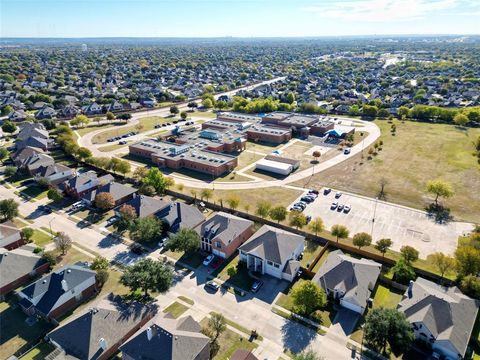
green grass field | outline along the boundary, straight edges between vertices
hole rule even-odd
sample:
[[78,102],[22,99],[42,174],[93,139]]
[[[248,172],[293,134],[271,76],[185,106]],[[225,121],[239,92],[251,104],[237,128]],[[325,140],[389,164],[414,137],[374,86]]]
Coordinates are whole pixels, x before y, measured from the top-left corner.
[[402,292],[391,289],[379,284],[377,287],[373,296],[374,301],[373,302],[373,308],[377,308],[381,307],[388,308],[392,308],[392,309],[396,308],[398,304],[401,300],[403,295]]
[[178,302],[175,302],[173,303],[163,310],[164,313],[170,313],[175,319],[178,318],[189,309],[188,307]]
[[36,245],[40,247],[44,247],[45,245],[49,243],[53,240],[51,236],[37,229],[35,229],[33,234],[32,239],[35,244]]
[[126,153],[128,150],[128,144],[126,145],[121,145],[117,143],[118,144],[106,145],[98,148],[99,151],[104,152],[109,152],[123,148],[125,148]]

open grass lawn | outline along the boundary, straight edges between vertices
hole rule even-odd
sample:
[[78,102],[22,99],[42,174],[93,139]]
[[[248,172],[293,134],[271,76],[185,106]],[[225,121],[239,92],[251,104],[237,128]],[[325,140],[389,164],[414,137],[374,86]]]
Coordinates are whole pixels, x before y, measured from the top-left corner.
[[391,289],[379,284],[378,284],[375,291],[373,295],[373,308],[378,308],[382,307],[387,308],[392,308],[392,309],[396,308],[398,304],[402,299],[403,293],[394,289]]
[[144,132],[148,131],[153,130],[155,125],[170,122],[175,119],[171,118],[165,118],[158,116],[150,116],[139,119],[139,123],[144,127],[138,129],[138,124],[124,127],[120,128],[113,128],[103,131],[96,135],[92,139],[92,143],[97,144],[107,143],[107,139],[112,137],[121,136],[130,132],[135,131]]
[[282,149],[281,157],[292,158],[290,159],[300,160],[300,164],[299,171],[313,166],[311,162],[314,158],[304,153],[314,146],[311,143],[303,141],[298,141]]
[[49,343],[44,341],[43,341],[23,356],[20,358],[23,360],[41,360],[45,359],[48,354],[55,350],[55,347]]
[[[311,316],[311,319],[318,322],[322,325],[326,327],[332,326],[331,325],[336,313],[332,306],[329,302],[326,307],[322,310],[318,310],[315,314]],[[302,280],[296,282],[290,290],[288,294],[280,294],[280,295],[275,305],[279,306],[292,312],[294,312],[294,306],[292,297],[290,296],[291,290],[300,284]]]
[[176,319],[178,318],[189,309],[187,306],[181,303],[175,301],[173,303],[163,310],[164,313],[169,313]]
[[128,150],[128,144],[126,145],[121,145],[117,143],[118,144],[106,145],[98,148],[99,151],[104,152],[109,152],[124,148],[125,148],[126,153]]
[[192,112],[188,112],[188,116],[191,117],[200,117],[210,119],[214,119],[217,117],[215,113],[207,111],[196,111]]
[[233,173],[234,172],[224,174],[221,176],[214,178],[210,175],[201,173],[188,169],[179,169],[175,170],[171,169],[165,169],[163,173],[170,175],[175,175],[183,177],[188,177],[199,180],[211,182],[214,179],[215,182],[219,182],[242,181],[251,181],[252,179],[246,177],[239,174]]
[[[227,318],[225,318],[225,320],[226,324],[244,333],[248,336],[252,335],[251,334],[251,330],[253,329],[248,329],[241,325]],[[262,341],[263,339],[264,338],[257,333],[257,340]],[[210,315],[213,315],[217,313],[213,312],[210,312]]]
[[[249,342],[248,339],[227,328],[219,337],[217,340],[219,345],[219,350],[213,358],[215,360],[228,360],[235,351],[239,349],[252,350],[258,347],[257,343]],[[208,327],[208,319],[204,318],[199,324],[203,327]]]
[[45,198],[47,195],[48,189],[35,185],[28,187],[21,191],[21,193],[38,200]]
[[234,171],[236,171],[240,170],[244,168],[249,165],[250,165],[263,158],[264,158],[264,155],[257,153],[248,151],[244,151],[237,157],[238,163],[238,164]]
[[[473,143],[480,134],[480,129],[463,130],[451,125],[422,123],[411,121],[404,122],[394,121],[397,129],[396,136],[392,136],[389,130],[391,125],[385,120],[375,120],[382,132],[383,149],[371,160],[364,159],[362,163],[360,154],[314,176],[308,185],[316,187],[324,185],[372,197],[377,196],[379,191],[379,180],[384,176],[389,182],[385,188],[387,201],[422,209],[432,202],[432,197],[424,193],[427,181],[438,178],[451,182],[455,192],[454,197],[443,202],[457,218],[474,222],[478,221],[480,213],[480,192],[473,190],[480,188],[480,172],[476,157],[472,155],[474,150]],[[303,186],[304,180],[291,185]]]
[[24,227],[28,227],[29,225],[29,223],[25,221],[20,218],[16,217],[18,218],[14,218],[12,221],[15,225],[16,227],[20,229]]
[[[77,131],[80,136],[83,136],[91,132],[96,131],[101,129],[105,129],[116,126],[116,124],[115,123],[111,123],[105,124],[106,123],[98,124],[95,122],[91,121],[88,127],[81,127],[75,130]],[[120,125],[124,125],[126,123],[122,122],[121,121]]]
[[[10,303],[5,301],[0,302],[0,323],[1,327],[0,336],[0,359],[7,359],[17,351],[23,349],[25,352],[31,346],[41,339],[52,327],[51,325],[46,322],[41,320],[37,322],[32,326],[25,323],[27,317],[19,307],[14,308],[10,305],[17,303],[16,299],[9,297],[7,298]],[[37,359],[43,359],[43,357],[37,357]]]
[[56,257],[57,255],[57,264],[55,265],[55,269],[58,269],[68,264],[74,264],[77,262],[90,262],[94,259],[93,255],[90,256],[80,251],[73,247],[67,251],[65,255],[61,255],[61,252],[57,250],[52,251]]
[[49,243],[53,241],[52,237],[49,235],[37,229],[35,229],[33,233],[32,239],[36,246],[43,247]]
[[191,299],[182,295],[178,296],[177,298],[188,304],[192,306],[193,304],[194,306],[194,300]]
[[286,144],[278,144],[259,142],[247,141],[246,146],[246,150],[248,150],[260,153],[266,155],[271,154],[271,152],[285,145]]
[[[246,267],[239,265],[239,254],[230,261],[225,261],[213,274],[222,280],[227,282],[231,285],[246,291],[250,291],[252,285],[255,279],[250,276]],[[233,276],[229,276],[228,271],[230,267],[236,268],[236,272]]]

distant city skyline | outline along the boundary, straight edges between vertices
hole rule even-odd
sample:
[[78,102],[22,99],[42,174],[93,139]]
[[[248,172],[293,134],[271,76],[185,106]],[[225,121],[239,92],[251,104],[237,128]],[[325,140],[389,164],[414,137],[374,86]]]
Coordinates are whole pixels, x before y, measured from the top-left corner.
[[357,0],[316,1],[308,0],[289,1],[285,0],[261,0],[257,1],[243,0],[199,0],[195,1],[171,0],[44,0],[40,1],[18,0],[0,0],[0,37],[199,37],[307,37],[365,35],[450,34],[480,34],[478,23],[480,16],[480,1],[472,0]]

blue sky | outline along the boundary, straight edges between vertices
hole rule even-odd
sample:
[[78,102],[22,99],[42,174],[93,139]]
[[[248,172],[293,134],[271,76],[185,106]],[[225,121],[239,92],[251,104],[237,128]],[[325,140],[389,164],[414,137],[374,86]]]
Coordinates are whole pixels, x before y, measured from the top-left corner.
[[243,37],[361,35],[386,34],[479,34],[480,0],[316,0],[198,0],[194,1],[174,0],[38,0],[34,1],[14,0],[0,0],[0,37],[221,37],[226,36]]

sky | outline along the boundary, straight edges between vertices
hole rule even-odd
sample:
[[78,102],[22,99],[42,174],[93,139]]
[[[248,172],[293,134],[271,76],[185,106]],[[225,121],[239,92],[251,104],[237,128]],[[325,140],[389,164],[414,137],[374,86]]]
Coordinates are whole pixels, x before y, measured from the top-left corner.
[[270,0],[107,0],[0,0],[0,37],[226,37],[288,37],[317,36],[421,34],[480,34],[480,0]]

